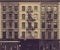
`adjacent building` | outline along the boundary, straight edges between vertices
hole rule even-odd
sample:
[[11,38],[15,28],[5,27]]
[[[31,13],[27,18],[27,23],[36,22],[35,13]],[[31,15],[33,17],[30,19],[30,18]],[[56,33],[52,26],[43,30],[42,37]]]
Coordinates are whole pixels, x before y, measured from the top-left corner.
[[[40,0],[42,1],[38,0],[9,0],[11,1],[5,0],[0,0],[0,50],[25,50],[23,49],[28,50],[32,50],[30,49],[34,50],[38,50],[37,49],[40,50],[46,50],[50,49],[48,50],[54,50],[52,49],[57,50],[57,49],[59,50],[60,48],[59,42],[60,38],[60,2],[52,0],[53,1],[45,0],[47,1],[42,0],[44,1]],[[35,47],[36,49],[34,49]]]

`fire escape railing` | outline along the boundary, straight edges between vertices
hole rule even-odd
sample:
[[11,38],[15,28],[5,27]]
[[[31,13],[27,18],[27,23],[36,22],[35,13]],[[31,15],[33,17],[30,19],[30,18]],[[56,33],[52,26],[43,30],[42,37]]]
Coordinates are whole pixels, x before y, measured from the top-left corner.
[[32,33],[30,33],[36,29],[36,27],[35,29],[33,25],[32,27],[32,23],[36,20],[34,19],[33,18],[32,13],[34,12],[30,9],[29,8],[27,12],[28,16],[27,20],[28,24],[28,28],[27,26],[26,31],[32,35]]

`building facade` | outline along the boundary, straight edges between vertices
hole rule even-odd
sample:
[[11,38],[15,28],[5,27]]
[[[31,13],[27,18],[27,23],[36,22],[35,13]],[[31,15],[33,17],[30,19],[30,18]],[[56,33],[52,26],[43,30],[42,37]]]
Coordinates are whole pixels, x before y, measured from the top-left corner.
[[9,1],[8,0],[4,1],[2,1],[4,0],[0,1],[0,50],[59,50],[60,48],[60,41],[59,43],[60,37],[60,2],[52,1],[54,2],[50,1],[46,2],[48,1],[42,1],[42,2],[37,0],[35,1],[30,1],[32,0],[26,1],[27,2],[20,0],[22,1],[11,1],[13,0]]

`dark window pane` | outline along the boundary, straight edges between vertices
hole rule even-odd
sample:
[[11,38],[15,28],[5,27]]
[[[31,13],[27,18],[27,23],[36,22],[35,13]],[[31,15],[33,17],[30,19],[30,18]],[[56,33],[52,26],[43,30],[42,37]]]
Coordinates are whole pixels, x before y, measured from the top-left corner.
[[38,24],[36,21],[34,24],[34,28],[37,28]]
[[25,22],[22,22],[22,29],[25,29]]
[[54,39],[57,39],[58,35],[57,37],[57,32],[54,32]]
[[18,32],[16,32],[18,31],[14,32],[14,35],[15,39],[18,39]]
[[25,6],[22,6],[22,11],[25,11]]
[[38,10],[38,6],[34,6],[34,10]]
[[54,28],[57,28],[57,24],[54,24]]
[[48,28],[51,28],[51,24],[48,24]]
[[51,39],[51,32],[48,32],[48,39]]
[[15,19],[18,19],[18,14],[15,14]]
[[25,19],[25,14],[22,14],[22,19]]
[[6,11],[6,6],[3,6],[3,11]]
[[9,31],[9,36],[8,34],[9,39],[12,39],[12,31]]
[[12,24],[13,21],[9,21],[9,28],[12,28],[13,25]]
[[28,28],[31,28],[32,24],[31,26],[31,23],[28,23]]
[[9,14],[9,19],[12,19],[13,15],[12,17],[12,14]]
[[57,19],[58,15],[57,17],[57,14],[54,14],[54,19]]
[[2,33],[3,39],[6,39],[6,32],[4,32]]
[[3,22],[3,28],[6,28],[6,22]]
[[42,32],[42,39],[45,39],[45,32]]
[[22,38],[25,38],[25,32],[22,32]]
[[48,14],[48,18],[51,19],[52,15],[51,17],[51,14]]
[[41,24],[42,28],[45,28],[45,22],[42,22],[42,26]]
[[18,11],[18,6],[14,6],[15,11]]
[[17,28],[18,28],[18,22],[15,22],[15,23],[14,27]]
[[6,14],[3,14],[3,19],[6,19]]

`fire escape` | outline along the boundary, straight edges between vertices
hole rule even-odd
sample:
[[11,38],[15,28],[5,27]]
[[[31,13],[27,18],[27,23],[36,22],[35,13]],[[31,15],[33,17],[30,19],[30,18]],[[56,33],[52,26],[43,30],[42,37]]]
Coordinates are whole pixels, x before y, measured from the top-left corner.
[[32,38],[30,39],[34,38],[32,35],[32,30],[33,32],[36,28],[35,29],[33,25],[32,27],[32,23],[34,23],[35,19],[32,18],[33,9],[32,11],[32,9],[28,9],[27,13],[28,17],[27,20],[28,26],[26,30],[30,35],[30,38],[28,39]]

